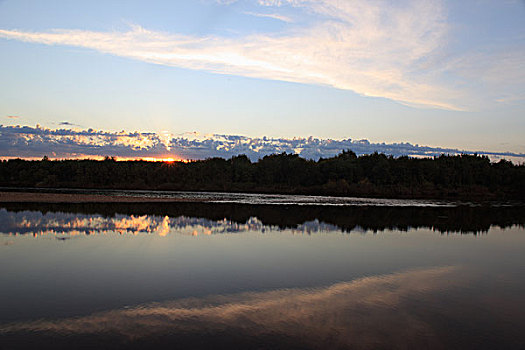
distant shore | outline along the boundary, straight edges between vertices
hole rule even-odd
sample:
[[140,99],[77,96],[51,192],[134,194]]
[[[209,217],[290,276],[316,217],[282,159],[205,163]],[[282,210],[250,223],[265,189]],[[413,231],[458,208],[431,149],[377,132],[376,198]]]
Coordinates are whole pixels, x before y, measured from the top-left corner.
[[149,197],[127,196],[104,194],[82,194],[60,193],[48,193],[26,192],[0,192],[0,203],[136,203],[159,202],[179,202],[198,201],[197,199],[193,200],[182,198],[155,198]]
[[[41,193],[48,189],[78,189],[77,193],[84,191],[102,191],[89,193],[100,197],[82,197],[67,191],[62,192],[72,196],[42,196],[37,200],[52,201],[95,201],[134,202],[149,201],[206,200],[200,194],[195,199],[182,194],[174,198],[154,199],[136,199],[135,194],[118,191],[194,192],[199,193],[216,192],[227,193],[278,194],[370,198],[466,200],[484,201],[491,200],[522,200],[525,196],[525,164],[516,165],[506,161],[491,163],[488,158],[475,155],[448,156],[420,159],[405,157],[396,158],[378,153],[360,156],[351,151],[345,151],[331,158],[312,161],[294,154],[274,154],[253,162],[246,155],[234,156],[229,159],[215,158],[186,163],[179,162],[167,163],[136,161],[119,162],[109,157],[105,161],[87,160],[69,160],[51,161],[46,158],[40,161],[10,160],[0,162],[0,191],[20,190],[24,192],[34,192],[28,189],[42,189]],[[11,196],[12,200],[23,200]]]

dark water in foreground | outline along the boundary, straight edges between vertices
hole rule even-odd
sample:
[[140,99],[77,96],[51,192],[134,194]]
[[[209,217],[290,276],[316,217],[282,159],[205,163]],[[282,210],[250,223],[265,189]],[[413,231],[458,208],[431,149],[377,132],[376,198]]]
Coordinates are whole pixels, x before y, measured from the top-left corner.
[[0,204],[0,348],[234,348],[310,348],[315,349],[350,348],[525,349],[525,206],[457,206],[439,203],[418,204],[330,205],[292,205],[288,203],[251,203],[230,200],[217,203],[76,204]]

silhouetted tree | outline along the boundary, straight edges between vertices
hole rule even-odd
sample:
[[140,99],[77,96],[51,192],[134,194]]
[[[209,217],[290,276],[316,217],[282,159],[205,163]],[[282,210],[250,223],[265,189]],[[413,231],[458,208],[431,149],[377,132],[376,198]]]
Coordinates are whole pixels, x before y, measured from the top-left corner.
[[505,160],[493,164],[486,156],[470,155],[443,155],[432,158],[410,158],[405,156],[397,158],[377,153],[358,157],[353,151],[345,151],[334,157],[321,159],[317,161],[307,160],[295,154],[282,153],[266,156],[256,162],[251,162],[246,155],[235,156],[229,159],[213,158],[198,161],[169,163],[138,161],[118,161],[113,157],[106,157],[103,161],[89,160],[60,160],[52,161],[45,157],[39,161],[29,161],[18,159],[0,161],[0,186],[143,189],[230,191],[319,194],[369,196],[404,197],[525,198],[525,164],[517,165]]

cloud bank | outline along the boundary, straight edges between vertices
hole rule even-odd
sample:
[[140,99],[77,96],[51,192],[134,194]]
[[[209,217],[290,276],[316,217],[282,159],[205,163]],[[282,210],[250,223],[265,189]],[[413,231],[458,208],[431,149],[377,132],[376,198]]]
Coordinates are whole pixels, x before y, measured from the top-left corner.
[[135,159],[144,158],[194,160],[215,157],[229,158],[236,155],[244,154],[254,161],[267,155],[284,152],[298,154],[305,158],[315,160],[334,156],[345,150],[351,150],[360,155],[377,152],[395,156],[429,157],[447,154],[475,153],[488,156],[494,160],[505,158],[520,162],[525,161],[525,154],[506,152],[472,151],[415,145],[408,143],[372,143],[366,140],[341,139],[343,140],[321,139],[312,137],[287,139],[283,138],[255,138],[233,135],[209,135],[201,136],[195,133],[188,133],[180,136],[162,135],[156,133],[138,132],[112,132],[95,130],[51,129],[41,127],[17,126],[0,126],[0,158],[40,158],[46,155],[51,158],[79,158],[112,156],[123,159]]

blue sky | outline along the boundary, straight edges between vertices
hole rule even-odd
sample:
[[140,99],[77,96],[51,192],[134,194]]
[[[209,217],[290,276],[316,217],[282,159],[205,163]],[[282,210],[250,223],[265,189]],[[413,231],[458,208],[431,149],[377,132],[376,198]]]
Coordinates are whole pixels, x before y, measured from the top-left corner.
[[[376,1],[308,0],[92,1],[88,2],[0,0],[0,125],[40,125],[51,129],[67,127],[110,131],[135,130],[176,136],[195,131],[202,135],[217,134],[280,138],[300,137],[369,139],[374,142],[401,142],[470,150],[525,152],[525,1]],[[66,121],[72,125],[59,125]]]

